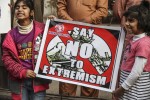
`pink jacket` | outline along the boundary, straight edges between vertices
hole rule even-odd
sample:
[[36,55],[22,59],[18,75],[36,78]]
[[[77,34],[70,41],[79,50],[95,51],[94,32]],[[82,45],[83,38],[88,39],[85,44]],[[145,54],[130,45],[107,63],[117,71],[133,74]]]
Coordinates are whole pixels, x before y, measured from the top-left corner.
[[[13,29],[8,32],[2,45],[3,53],[2,59],[6,69],[7,69],[8,72],[11,80],[16,82],[20,83],[20,87],[21,85],[21,83],[22,79],[26,78],[26,71],[27,71],[26,69],[22,67],[21,63],[18,57],[18,54],[15,43],[12,37],[11,36],[11,32],[13,32],[15,28]],[[34,92],[37,92],[45,90],[49,88],[48,82],[42,81],[41,83],[41,79],[39,82],[37,78],[35,82],[34,80]],[[35,32],[33,44],[33,48],[35,44],[34,43],[36,42],[34,42],[37,36],[41,34],[43,34],[44,28],[45,25],[41,23],[34,21],[34,24]],[[33,61],[33,65],[34,67],[34,63]],[[34,60],[35,59],[31,60],[34,61]],[[33,56],[32,58],[34,58]]]

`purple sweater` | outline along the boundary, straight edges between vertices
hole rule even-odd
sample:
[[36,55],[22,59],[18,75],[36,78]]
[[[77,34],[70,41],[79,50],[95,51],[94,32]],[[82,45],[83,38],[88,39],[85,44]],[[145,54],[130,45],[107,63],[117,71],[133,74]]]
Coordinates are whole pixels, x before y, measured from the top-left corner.
[[11,35],[14,40],[18,53],[18,55],[22,65],[23,65],[24,68],[29,69],[33,69],[32,62],[32,49],[34,34],[34,28],[30,33],[26,34],[20,34],[18,30],[18,28],[14,28],[16,29],[14,31]]

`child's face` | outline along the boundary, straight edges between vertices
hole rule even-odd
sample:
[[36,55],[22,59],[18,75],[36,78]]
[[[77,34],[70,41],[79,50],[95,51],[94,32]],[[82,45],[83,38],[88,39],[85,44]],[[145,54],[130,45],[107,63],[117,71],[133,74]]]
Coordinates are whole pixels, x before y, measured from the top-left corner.
[[128,33],[137,35],[141,33],[139,29],[138,28],[138,20],[134,18],[127,17],[125,21],[125,27]]
[[18,20],[23,20],[21,21],[30,20],[30,16],[33,16],[33,11],[31,11],[29,7],[25,4],[23,2],[19,2],[21,3],[18,3],[15,9],[15,15]]

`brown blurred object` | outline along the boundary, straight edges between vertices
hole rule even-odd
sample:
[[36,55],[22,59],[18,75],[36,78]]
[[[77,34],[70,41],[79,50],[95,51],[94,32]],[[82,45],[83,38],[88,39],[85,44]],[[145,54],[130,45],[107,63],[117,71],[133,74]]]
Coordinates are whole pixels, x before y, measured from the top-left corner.
[[34,11],[35,15],[34,13],[34,18],[36,21],[43,22],[43,5],[44,7],[43,3],[44,5],[44,0],[33,0],[34,4]]

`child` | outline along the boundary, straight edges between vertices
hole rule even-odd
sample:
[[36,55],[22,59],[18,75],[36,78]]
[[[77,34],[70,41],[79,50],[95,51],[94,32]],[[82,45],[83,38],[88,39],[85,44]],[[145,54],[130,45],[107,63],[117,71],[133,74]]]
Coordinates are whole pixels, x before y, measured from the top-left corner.
[[2,59],[10,77],[9,82],[9,86],[12,93],[12,99],[15,100],[44,100],[45,94],[46,96],[46,91],[49,87],[49,80],[47,80],[36,78],[36,75],[33,70],[34,70],[35,65],[37,57],[41,39],[44,28],[44,24],[34,21],[33,20],[34,10],[34,6],[32,0],[17,0],[14,6],[15,11],[15,15],[17,19],[17,27],[14,28],[8,32],[6,36],[2,46],[3,48],[3,54]]
[[133,34],[135,35],[130,39],[130,40],[129,44],[126,47],[123,58],[121,66],[121,70],[120,83],[122,85],[113,92],[113,97],[114,95],[115,99],[119,97],[120,100],[150,100],[150,36],[150,15],[149,2],[148,2],[144,0],[140,5],[136,5],[129,8],[124,14],[126,20],[125,21],[125,27],[128,33]]

